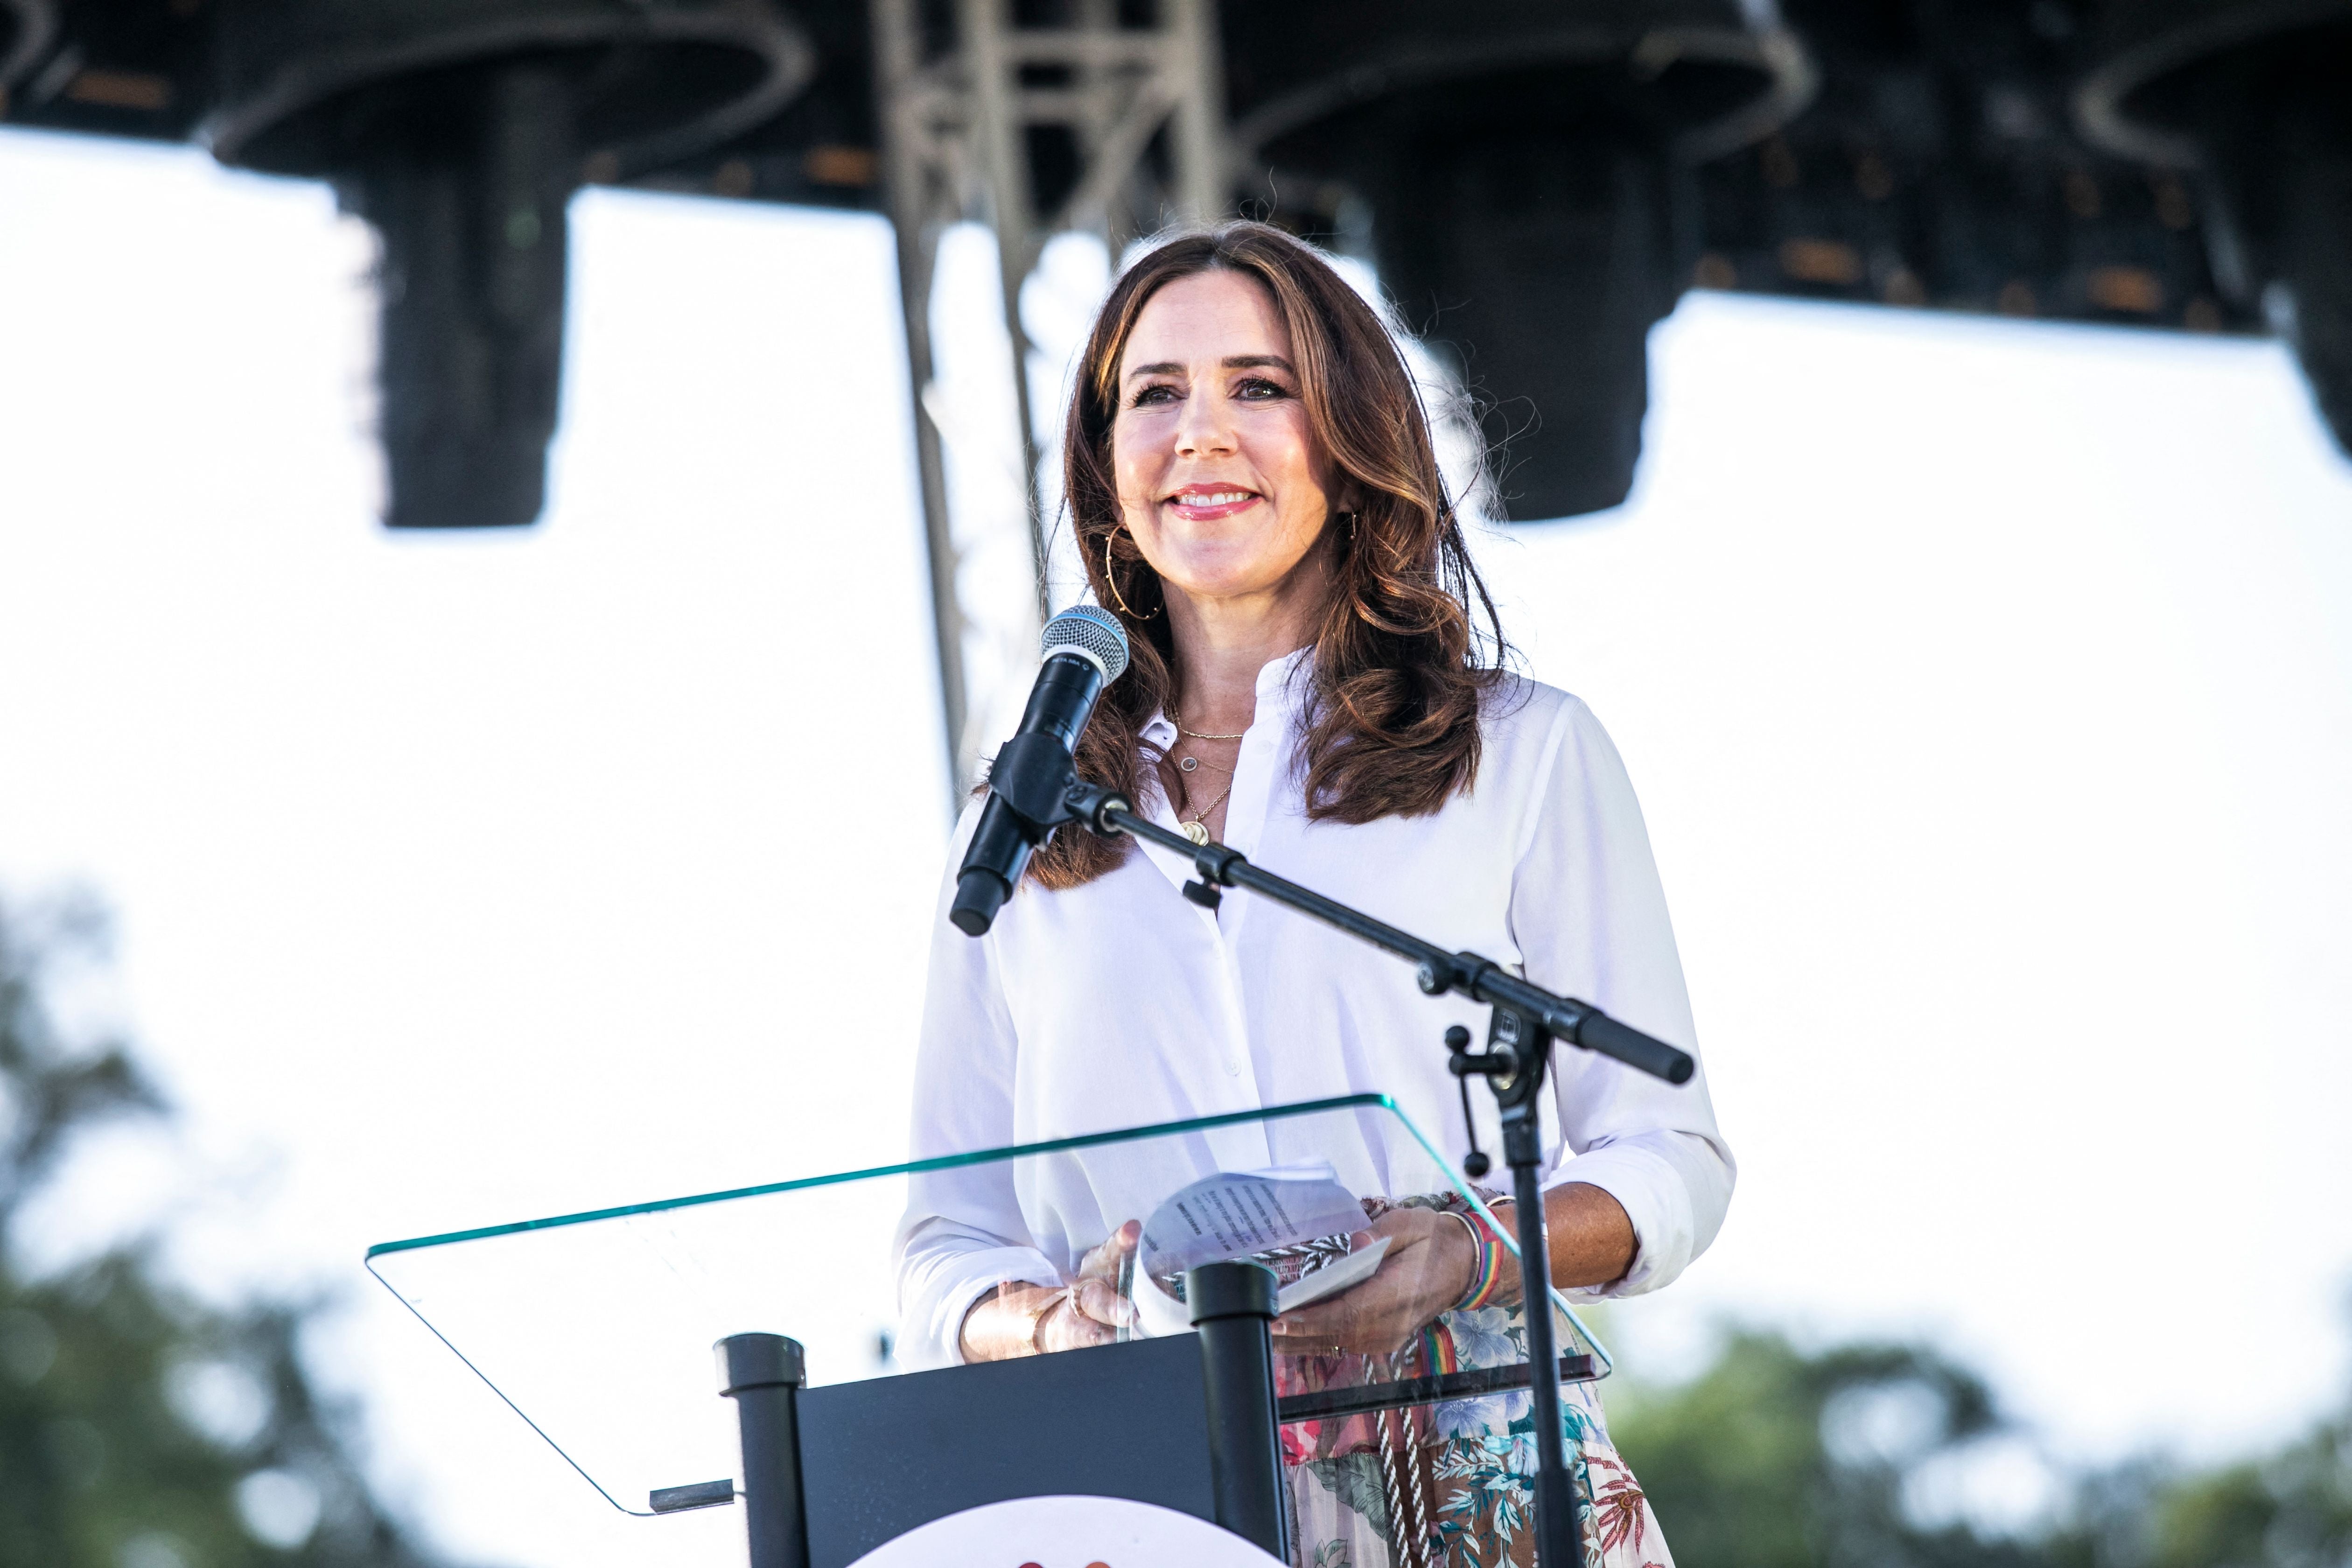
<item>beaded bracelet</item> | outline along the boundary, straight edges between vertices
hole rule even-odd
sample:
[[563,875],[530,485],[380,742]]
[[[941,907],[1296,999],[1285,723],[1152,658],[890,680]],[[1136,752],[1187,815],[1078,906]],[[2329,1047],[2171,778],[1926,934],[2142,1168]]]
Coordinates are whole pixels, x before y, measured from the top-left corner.
[[1499,1292],[1502,1281],[1502,1251],[1488,1228],[1472,1215],[1456,1211],[1447,1210],[1454,1217],[1463,1222],[1471,1237],[1474,1248],[1474,1268],[1469,1286],[1450,1310],[1456,1311],[1475,1310],[1488,1305]]

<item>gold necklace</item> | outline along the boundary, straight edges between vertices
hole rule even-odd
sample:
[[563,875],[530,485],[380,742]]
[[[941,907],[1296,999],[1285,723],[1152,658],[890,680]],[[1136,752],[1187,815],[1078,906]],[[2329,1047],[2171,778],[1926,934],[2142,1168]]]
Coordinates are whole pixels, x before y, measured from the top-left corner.
[[1196,739],[1214,741],[1231,741],[1244,739],[1247,731],[1228,734],[1215,734],[1193,731],[1184,728],[1181,720],[1181,715],[1171,710],[1169,715],[1171,722],[1182,735]]
[[1205,765],[1214,771],[1231,774],[1236,770],[1208,762],[1205,758],[1189,755],[1177,758],[1177,765],[1181,771],[1189,775],[1194,773],[1201,767]]
[[1197,846],[1205,846],[1209,841],[1209,832],[1203,820],[1208,813],[1223,804],[1234,788],[1233,782],[1229,780],[1228,784],[1216,798],[1200,810],[1191,821],[1180,821],[1180,828],[1190,840]]

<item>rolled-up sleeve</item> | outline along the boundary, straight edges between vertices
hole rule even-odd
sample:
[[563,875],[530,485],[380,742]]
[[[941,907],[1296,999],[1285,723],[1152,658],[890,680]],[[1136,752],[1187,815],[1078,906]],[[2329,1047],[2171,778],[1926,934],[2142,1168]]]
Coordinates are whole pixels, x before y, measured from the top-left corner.
[[[917,1162],[1008,1147],[1014,1142],[1013,1083],[1017,1043],[989,938],[968,938],[946,920],[957,865],[974,826],[976,806],[959,824],[935,917],[925,1006],[916,1065],[910,1152]],[[1008,1161],[916,1173],[908,1179],[908,1205],[896,1237],[899,1311],[898,1358],[909,1369],[957,1363],[962,1318],[982,1293],[1009,1279],[1052,1285],[1060,1279],[1048,1259],[1030,1243]]]
[[[1612,1016],[1699,1057],[1690,1005],[1664,898],[1642,814],[1622,760],[1602,727],[1580,700],[1567,697],[1547,739],[1552,756],[1543,789],[1534,804],[1513,879],[1509,921],[1528,977],[1544,987],[1591,1002]],[[1581,1300],[1640,1294],[1670,1283],[1713,1241],[1727,1214],[1737,1167],[1715,1120],[1703,1060],[1687,1084],[1671,1085],[1591,1052],[1563,1047],[1555,1054],[1554,1102],[1561,1141],[1546,1184],[1587,1184],[1609,1192],[1625,1210],[1637,1237],[1637,1254],[1625,1277],[1610,1285],[1564,1292]]]

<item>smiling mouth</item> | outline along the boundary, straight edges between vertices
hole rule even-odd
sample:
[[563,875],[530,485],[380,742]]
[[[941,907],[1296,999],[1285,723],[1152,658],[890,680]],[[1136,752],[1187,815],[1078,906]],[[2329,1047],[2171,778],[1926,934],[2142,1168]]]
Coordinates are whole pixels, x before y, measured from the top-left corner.
[[1183,490],[1169,498],[1171,503],[1181,507],[1206,509],[1237,505],[1258,499],[1255,492],[1239,489]]

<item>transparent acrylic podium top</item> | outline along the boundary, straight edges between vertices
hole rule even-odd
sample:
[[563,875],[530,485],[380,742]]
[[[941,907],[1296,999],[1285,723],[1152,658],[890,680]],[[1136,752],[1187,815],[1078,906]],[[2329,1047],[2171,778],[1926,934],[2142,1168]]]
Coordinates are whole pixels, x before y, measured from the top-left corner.
[[[1192,1332],[1181,1299],[1182,1268],[1223,1258],[1255,1257],[1275,1269],[1286,1305],[1344,1318],[1349,1281],[1370,1278],[1442,1296],[1420,1215],[1377,1222],[1387,1206],[1488,1213],[1479,1195],[1384,1096],[1361,1095],[384,1243],[369,1250],[367,1268],[618,1510],[653,1513],[652,1493],[734,1477],[737,1462],[733,1405],[719,1396],[712,1344],[738,1332],[780,1332],[803,1344],[810,1386],[851,1383],[957,1363],[965,1334],[1023,1342],[1021,1313],[964,1313],[992,1289],[1013,1309],[1078,1282],[1091,1312],[1058,1306],[1042,1332],[1047,1349]],[[1526,1351],[1517,1307],[1442,1313],[1401,1343],[1276,1355],[1284,1417],[1334,1426],[1364,1403],[1414,1393],[1450,1426],[1505,1423],[1525,1405]],[[1608,1354],[1556,1293],[1552,1304],[1564,1379],[1606,1375]],[[1318,1428],[1306,1425],[1291,1434],[1312,1451]]]

